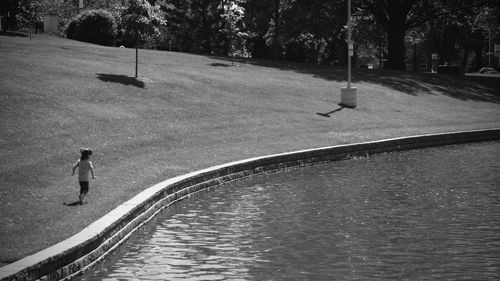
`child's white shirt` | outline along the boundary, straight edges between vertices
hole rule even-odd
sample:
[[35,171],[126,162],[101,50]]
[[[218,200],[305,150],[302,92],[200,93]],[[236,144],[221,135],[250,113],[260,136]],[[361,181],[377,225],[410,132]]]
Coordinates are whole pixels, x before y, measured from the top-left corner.
[[90,176],[90,170],[94,168],[93,167],[91,161],[87,160],[78,160],[76,164],[77,167],[78,165],[78,180],[81,181],[87,181],[88,183]]

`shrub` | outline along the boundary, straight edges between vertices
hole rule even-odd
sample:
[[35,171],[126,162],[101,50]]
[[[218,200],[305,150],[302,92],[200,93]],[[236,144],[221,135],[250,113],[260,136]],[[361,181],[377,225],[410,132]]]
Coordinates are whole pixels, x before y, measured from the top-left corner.
[[67,38],[73,39],[86,42],[110,46],[114,45],[116,30],[116,23],[114,17],[108,12],[104,10],[87,10],[82,13],[71,20],[66,29],[66,34]]
[[437,69],[437,73],[448,74],[463,74],[463,69],[461,66],[457,65],[439,65]]

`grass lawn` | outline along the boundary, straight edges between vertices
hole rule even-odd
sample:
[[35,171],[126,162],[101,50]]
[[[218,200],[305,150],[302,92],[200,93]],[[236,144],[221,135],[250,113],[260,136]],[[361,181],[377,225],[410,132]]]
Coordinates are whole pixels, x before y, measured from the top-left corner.
[[[68,238],[145,188],[171,177],[222,163],[256,156],[302,149],[417,134],[500,127],[500,78],[444,75],[374,70],[353,70],[353,86],[358,88],[359,106],[355,109],[339,109],[340,88],[346,85],[346,68],[254,60],[240,62],[238,67],[229,67],[230,62],[220,58],[177,53],[140,50],[139,80],[133,79],[135,50],[105,47],[43,35],[34,35],[33,39],[22,37],[0,36],[0,264],[9,263]],[[76,201],[79,190],[77,177],[71,177],[71,169],[83,145],[94,149],[92,160],[99,180],[91,181],[87,205],[70,207],[63,204]],[[316,114],[333,112],[327,117]]]

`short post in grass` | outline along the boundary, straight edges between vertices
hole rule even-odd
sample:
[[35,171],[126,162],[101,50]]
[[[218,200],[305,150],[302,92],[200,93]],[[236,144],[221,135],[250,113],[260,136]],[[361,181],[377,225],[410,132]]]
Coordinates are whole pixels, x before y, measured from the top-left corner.
[[160,26],[165,24],[162,13],[159,6],[151,6],[148,1],[138,0],[128,0],[128,6],[122,13],[122,23],[125,28],[125,35],[130,38],[134,38],[136,43],[136,53],[135,78],[138,78],[138,54],[139,44],[143,44],[147,37],[155,38],[161,34],[160,30]]
[[136,59],[135,62],[136,60],[135,67],[135,78],[138,78],[138,51],[139,45],[138,47],[139,43],[137,39],[136,41],[136,45],[135,54]]
[[353,47],[354,43],[352,40],[352,29],[351,6],[351,0],[348,0],[348,20],[347,24],[348,34],[346,42],[348,45],[348,83],[347,87],[341,87],[341,100],[340,105],[345,107],[354,108],[357,106],[357,88],[351,86],[351,58],[353,55]]

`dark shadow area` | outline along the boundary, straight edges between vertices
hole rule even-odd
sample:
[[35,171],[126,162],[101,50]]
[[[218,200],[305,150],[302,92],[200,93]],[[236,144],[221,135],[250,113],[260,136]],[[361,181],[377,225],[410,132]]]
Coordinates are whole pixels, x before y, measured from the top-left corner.
[[324,117],[330,117],[330,115],[340,111],[346,107],[344,106],[340,106],[340,107],[332,111],[325,113],[319,113],[319,112],[316,114]]
[[228,67],[232,66],[230,64],[220,63],[211,63],[210,66],[219,67]]
[[108,82],[117,83],[125,85],[130,85],[141,88],[145,88],[145,84],[144,82],[133,77],[125,76],[127,75],[122,75],[108,74],[98,73],[97,75],[98,79],[103,80],[101,81]]
[[0,36],[18,37],[27,37],[29,36],[23,33],[8,31],[1,31],[0,34]]
[[[462,100],[480,101],[500,104],[500,77],[487,77],[464,75],[441,74],[420,72],[388,70],[381,70],[353,68],[352,73],[352,82],[353,84],[366,82],[381,85],[403,93],[416,96],[424,94],[437,95],[443,95]],[[235,58],[235,62],[279,69],[285,71],[293,71],[299,73],[312,75],[315,78],[347,83],[347,67],[308,64],[291,62],[256,59]],[[230,61],[230,57],[220,57],[210,56],[210,58],[225,61]]]
[[[82,204],[81,205],[79,200],[76,201],[71,203],[68,203],[64,202],[63,204],[66,206],[74,207],[77,206],[81,206]],[[84,203],[85,205],[85,202]]]

